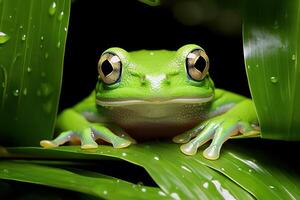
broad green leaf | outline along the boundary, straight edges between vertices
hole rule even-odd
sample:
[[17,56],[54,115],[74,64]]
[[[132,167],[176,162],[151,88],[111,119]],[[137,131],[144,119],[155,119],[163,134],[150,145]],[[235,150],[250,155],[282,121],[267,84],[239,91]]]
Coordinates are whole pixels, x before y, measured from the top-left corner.
[[70,8],[70,0],[0,0],[0,119],[1,123],[0,130],[0,143],[7,145],[37,145],[41,139],[52,137],[55,118],[57,113],[57,109],[60,91],[64,52]]
[[[46,166],[15,161],[0,161],[0,178],[5,179],[25,182],[67,189],[80,192],[107,199],[131,199],[135,198],[142,199],[169,199],[164,193],[157,188],[135,185],[121,180],[106,176],[96,173],[92,173],[93,177],[87,172],[82,171],[78,173],[63,169]],[[89,176],[85,176],[84,174],[89,174]]]
[[247,74],[252,95],[256,108],[262,130],[262,136],[265,138],[287,140],[300,140],[300,109],[299,105],[300,99],[300,64],[299,60],[300,56],[300,0],[291,0],[287,1],[277,0],[269,1],[255,0],[253,1],[245,1],[244,8],[244,22],[243,29],[244,51]]
[[253,197],[260,199],[296,199],[300,198],[300,193],[297,186],[300,184],[300,177],[291,172],[291,169],[280,167],[269,154],[265,154],[264,149],[256,147],[256,150],[252,147],[243,146],[236,144],[226,144],[221,156],[219,160],[211,161],[203,158],[201,150],[194,156],[186,156],[180,152],[177,144],[166,143],[162,142],[152,142],[154,143],[137,144],[125,149],[115,149],[110,146],[102,146],[93,150],[82,150],[77,146],[66,146],[50,149],[46,149],[35,147],[25,147],[9,148],[6,156],[10,157],[18,155],[22,157],[62,159],[62,158],[95,159],[118,158],[138,165],[144,167],[153,179],[160,187],[163,192],[175,198],[188,199],[221,199],[225,198],[246,199],[253,199]]

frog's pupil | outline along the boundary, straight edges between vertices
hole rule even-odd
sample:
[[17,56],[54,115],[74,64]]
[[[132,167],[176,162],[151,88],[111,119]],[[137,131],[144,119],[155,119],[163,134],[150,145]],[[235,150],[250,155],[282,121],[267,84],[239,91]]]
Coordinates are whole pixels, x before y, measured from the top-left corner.
[[113,68],[111,64],[108,60],[106,60],[102,63],[101,68],[101,69],[104,75],[105,76],[109,75],[113,70]]
[[198,71],[203,72],[206,66],[206,61],[201,55],[200,58],[199,56],[197,60],[194,65],[194,66]]

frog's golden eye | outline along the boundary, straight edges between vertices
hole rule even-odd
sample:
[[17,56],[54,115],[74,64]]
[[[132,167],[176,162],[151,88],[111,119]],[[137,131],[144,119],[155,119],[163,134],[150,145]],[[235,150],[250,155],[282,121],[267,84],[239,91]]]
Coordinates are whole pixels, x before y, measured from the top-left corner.
[[195,49],[189,53],[186,58],[186,69],[189,77],[192,79],[196,81],[200,81],[204,79],[204,77],[208,74],[209,64],[209,59],[204,50],[200,49]]
[[109,84],[113,84],[119,81],[121,76],[122,66],[122,64],[120,58],[116,55],[112,53],[108,52],[105,52],[101,57],[98,63],[98,70],[100,78],[104,83]]

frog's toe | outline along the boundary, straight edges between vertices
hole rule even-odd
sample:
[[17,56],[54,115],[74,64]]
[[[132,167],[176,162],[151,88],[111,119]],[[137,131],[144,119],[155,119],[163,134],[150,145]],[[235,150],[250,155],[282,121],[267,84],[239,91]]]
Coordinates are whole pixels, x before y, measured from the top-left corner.
[[194,145],[196,144],[189,142],[191,143],[184,144],[180,146],[180,149],[184,154],[189,155],[195,155],[197,153],[197,149],[198,149],[197,145]]
[[215,160],[219,158],[221,148],[225,141],[227,141],[230,137],[235,135],[238,133],[239,129],[239,127],[237,123],[236,122],[233,126],[230,122],[228,123],[224,122],[222,125],[217,128],[215,132],[214,137],[209,147],[205,149],[204,153],[203,151],[203,156],[208,159],[213,160]]
[[120,138],[117,138],[113,141],[112,142],[113,147],[116,148],[123,148],[127,147],[133,143],[131,141],[118,137]]
[[196,136],[195,135],[195,132],[189,131],[186,132],[181,134],[174,137],[173,137],[172,141],[176,143],[186,143],[190,141],[192,137]]
[[94,135],[92,129],[90,128],[85,128],[87,129],[83,130],[82,134],[80,134],[81,146],[82,149],[90,149],[97,148],[98,146],[98,145],[95,141]]
[[45,148],[51,148],[59,146],[58,145],[49,140],[43,140],[41,141],[40,142],[40,146],[44,147]]
[[132,144],[132,141],[129,140],[118,136],[113,133],[112,131],[105,127],[97,124],[94,124],[93,126],[93,130],[96,138],[99,138],[104,140],[112,144],[114,148],[124,148]]
[[203,156],[208,159],[211,160],[215,160],[219,158],[221,146],[213,145],[210,146],[203,151]]
[[65,143],[71,140],[71,139],[74,135],[75,134],[71,131],[66,131],[64,132],[63,132],[53,140],[44,140],[40,141],[40,145],[45,148],[51,148],[56,147]]

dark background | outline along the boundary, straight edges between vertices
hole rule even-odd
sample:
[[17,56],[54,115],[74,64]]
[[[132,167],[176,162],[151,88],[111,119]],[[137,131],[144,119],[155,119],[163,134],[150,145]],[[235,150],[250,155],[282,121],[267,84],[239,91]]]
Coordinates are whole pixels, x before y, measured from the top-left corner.
[[[194,43],[201,46],[206,50],[211,62],[210,74],[215,83],[216,87],[222,88],[250,97],[243,59],[242,36],[242,30],[239,16],[232,12],[227,11],[223,16],[224,10],[217,10],[211,6],[206,9],[205,5],[182,4],[178,5],[169,4],[158,7],[152,7],[137,1],[126,0],[106,1],[78,0],[72,4],[70,21],[67,42],[61,98],[60,103],[60,110],[73,105],[85,97],[89,95],[96,85],[97,77],[97,63],[100,56],[103,51],[110,47],[117,46],[123,48],[128,51],[144,49],[161,49],[176,50],[182,46],[189,43]],[[194,13],[200,13],[202,16],[192,16],[194,8],[198,6],[202,9]],[[214,16],[209,14],[215,12]]]

